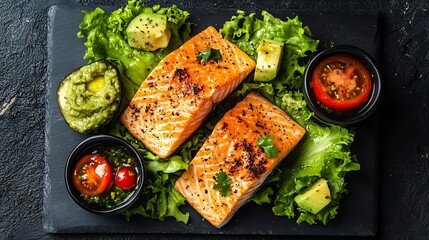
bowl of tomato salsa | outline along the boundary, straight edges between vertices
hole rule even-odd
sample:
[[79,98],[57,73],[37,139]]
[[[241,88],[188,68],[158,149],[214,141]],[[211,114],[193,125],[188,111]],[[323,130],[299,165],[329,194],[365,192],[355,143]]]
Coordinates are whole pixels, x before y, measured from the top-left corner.
[[305,99],[309,108],[314,112],[316,117],[322,122],[344,126],[354,125],[368,118],[373,112],[377,105],[381,91],[381,78],[375,62],[366,52],[359,48],[352,46],[345,45],[330,48],[319,53],[310,61],[305,71],[303,89]]
[[120,213],[139,203],[143,192],[144,176],[145,176],[143,159],[139,153],[131,144],[120,138],[109,135],[95,135],[84,140],[75,147],[68,157],[65,169],[65,184],[70,195],[75,202],[84,209],[93,213],[111,215]]

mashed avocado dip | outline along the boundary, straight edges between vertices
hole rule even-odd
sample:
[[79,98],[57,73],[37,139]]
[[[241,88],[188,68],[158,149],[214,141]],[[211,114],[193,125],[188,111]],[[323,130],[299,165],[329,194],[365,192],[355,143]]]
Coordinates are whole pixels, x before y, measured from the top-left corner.
[[121,87],[119,73],[115,67],[107,61],[101,60],[81,67],[70,74],[61,82],[58,91],[58,101],[61,112],[66,122],[75,130],[82,133],[88,133],[96,131],[107,124],[112,118],[119,106]]

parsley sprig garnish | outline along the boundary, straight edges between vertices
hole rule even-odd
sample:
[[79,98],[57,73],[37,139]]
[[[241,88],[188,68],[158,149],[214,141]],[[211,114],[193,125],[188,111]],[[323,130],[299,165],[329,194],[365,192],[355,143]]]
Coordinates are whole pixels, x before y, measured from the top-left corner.
[[274,140],[272,136],[268,135],[262,135],[264,136],[260,136],[257,141],[257,145],[261,147],[263,149],[266,156],[268,158],[276,157],[277,156],[279,151],[275,145],[274,147]]
[[213,187],[214,190],[219,190],[221,195],[222,196],[224,197],[229,195],[231,192],[231,180],[230,178],[225,172],[221,171],[215,175],[217,182]]
[[208,62],[211,59],[217,62],[220,62],[222,58],[222,56],[220,50],[219,50],[211,48],[210,49],[199,51],[199,52],[196,58],[197,58],[197,60],[202,62],[204,64]]

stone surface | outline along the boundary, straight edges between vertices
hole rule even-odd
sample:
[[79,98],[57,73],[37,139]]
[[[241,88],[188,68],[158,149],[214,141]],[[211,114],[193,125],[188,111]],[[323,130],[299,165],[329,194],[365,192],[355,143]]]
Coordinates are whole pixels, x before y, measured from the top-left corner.
[[[429,3],[425,1],[401,1],[397,0],[383,1],[346,1],[334,0],[318,1],[300,0],[277,1],[176,1],[180,7],[236,7],[275,8],[280,6],[284,8],[322,10],[333,8],[380,9],[382,27],[381,36],[381,68],[384,81],[381,114],[380,144],[379,229],[377,238],[386,239],[427,239],[429,235],[429,142],[427,123],[429,119]],[[47,14],[49,6],[59,4],[80,4],[84,5],[115,4],[123,4],[123,1],[70,1],[62,0],[38,1],[23,0],[19,1],[3,0],[0,4],[0,23],[1,29],[0,42],[1,70],[0,90],[0,165],[0,231],[2,239],[61,239],[67,237],[73,239],[136,239],[144,237],[151,239],[176,239],[180,237],[194,239],[204,239],[201,235],[186,236],[160,235],[141,236],[137,235],[52,235],[45,233],[42,226],[43,218],[44,135],[47,73]],[[147,1],[148,4],[160,3],[169,4],[174,1]],[[254,237],[256,239],[281,239],[281,237]],[[249,239],[249,236],[234,236],[234,239]],[[226,236],[211,236],[212,239],[223,238]],[[308,239],[297,235],[296,239]]]

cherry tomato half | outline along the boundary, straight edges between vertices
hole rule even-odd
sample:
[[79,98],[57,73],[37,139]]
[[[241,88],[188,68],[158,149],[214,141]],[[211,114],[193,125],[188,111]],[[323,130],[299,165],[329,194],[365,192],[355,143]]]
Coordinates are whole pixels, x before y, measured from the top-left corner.
[[81,193],[88,196],[94,196],[103,193],[111,185],[113,176],[112,170],[110,164],[106,158],[98,154],[93,155],[87,155],[81,158],[77,163],[74,170],[73,175],[73,182],[76,189]]
[[137,176],[138,176],[135,170],[130,166],[122,166],[120,167],[119,167],[115,177],[115,185],[116,185],[125,190],[128,190],[134,187],[137,183]]
[[351,110],[363,104],[369,96],[371,92],[372,84],[370,74],[364,65],[356,58],[352,56],[344,54],[339,54],[327,58],[320,62],[313,72],[312,81],[316,98],[322,104],[335,110]]

